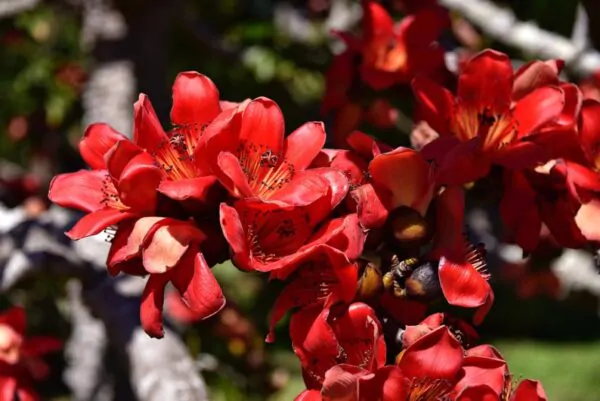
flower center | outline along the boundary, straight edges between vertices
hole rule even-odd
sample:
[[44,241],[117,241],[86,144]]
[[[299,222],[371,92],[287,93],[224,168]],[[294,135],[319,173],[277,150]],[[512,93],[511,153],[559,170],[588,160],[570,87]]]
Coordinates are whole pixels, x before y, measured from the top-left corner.
[[163,169],[169,178],[173,180],[179,180],[193,178],[199,176],[196,168],[193,157],[197,142],[206,127],[204,125],[200,129],[195,125],[189,126],[180,126],[175,128],[170,132],[168,141],[163,142],[156,152],[152,154],[155,159],[158,166]]
[[107,208],[123,211],[129,210],[131,208],[124,204],[121,200],[113,180],[108,173],[102,183],[101,191],[103,195],[103,199],[101,201],[102,205]]
[[261,198],[267,199],[291,181],[295,174],[295,166],[285,159],[281,159],[273,150],[261,144],[255,144],[251,142],[242,142],[237,150],[236,154],[251,189]]
[[482,143],[481,147],[485,151],[492,152],[499,149],[513,141],[516,137],[516,131],[514,122],[510,115],[499,114],[495,114],[487,108],[482,111],[467,109],[459,110],[457,114],[457,118],[452,121],[452,131],[457,138],[462,142],[466,142],[476,137],[482,138]]
[[407,399],[407,401],[420,401],[441,400],[445,399],[444,397],[448,396],[452,390],[452,385],[448,380],[429,378],[414,378],[411,382]]

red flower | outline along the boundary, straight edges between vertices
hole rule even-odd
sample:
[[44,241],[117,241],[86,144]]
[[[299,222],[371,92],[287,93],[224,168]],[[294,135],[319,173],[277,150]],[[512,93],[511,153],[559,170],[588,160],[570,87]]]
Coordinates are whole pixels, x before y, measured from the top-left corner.
[[108,227],[125,220],[154,213],[157,201],[156,189],[163,176],[161,170],[154,165],[154,161],[150,155],[137,149],[131,149],[126,139],[105,124],[94,124],[88,128],[80,145],[80,151],[83,158],[93,169],[92,171],[82,171],[58,175],[51,182],[48,198],[61,206],[78,209],[88,212],[67,234],[72,240],[96,234]]
[[[413,88],[425,120],[441,135],[422,150],[426,158],[436,160],[440,167],[437,181],[442,184],[461,184],[474,181],[488,174],[491,164],[499,164],[518,169],[534,166],[551,158],[554,153],[536,142],[543,141],[535,134],[550,122],[557,121],[565,106],[565,95],[560,88],[547,86],[537,88],[513,104],[513,71],[509,58],[504,54],[491,50],[485,50],[471,59],[460,74],[456,99],[447,89],[420,75],[413,82]],[[550,140],[542,143],[547,146]]]
[[395,28],[393,19],[380,4],[373,1],[364,1],[364,14],[362,24],[362,39],[344,37],[349,47],[358,49],[363,57],[359,69],[361,79],[375,90],[381,90],[398,83],[408,84],[416,72],[430,75],[442,69],[444,64],[443,56],[444,51],[436,42],[441,33],[449,27],[449,19],[446,11],[437,7],[427,8],[405,17]]
[[43,379],[48,375],[49,367],[40,357],[45,354],[59,350],[63,346],[61,341],[51,337],[37,337],[25,338],[26,321],[25,310],[20,307],[14,307],[0,315],[0,399],[4,401],[11,401],[16,398],[26,401],[35,401],[41,399],[35,392],[34,381]]
[[344,178],[331,175],[329,169],[312,169],[308,168],[323,147],[326,135],[322,123],[314,122],[306,123],[284,139],[284,120],[281,111],[275,102],[266,98],[260,98],[244,103],[234,110],[233,114],[224,116],[207,129],[206,140],[200,147],[206,158],[205,162],[233,196],[240,198],[258,198],[266,201],[277,202],[293,205],[305,205],[327,195],[328,192],[338,190],[330,186],[345,186]]
[[359,303],[354,303],[338,313],[332,309],[322,309],[319,305],[305,308],[293,314],[290,323],[290,333],[294,351],[299,358],[302,366],[304,380],[308,389],[320,389],[325,379],[325,372],[337,364],[345,363],[369,371],[374,371],[385,363],[386,348],[380,324],[373,310],[365,304]]
[[161,217],[144,217],[132,223],[126,223],[120,227],[114,238],[108,258],[107,264],[110,274],[115,275],[122,271],[128,274],[143,274],[150,273],[142,298],[140,313],[142,326],[149,335],[159,338],[163,336],[162,313],[166,286],[170,281],[178,291],[189,309],[198,319],[208,318],[222,309],[225,304],[224,296],[204,257],[198,247],[207,237],[194,223]]
[[371,182],[357,188],[353,193],[358,205],[358,213],[362,225],[367,228],[377,228],[382,227],[391,212],[402,206],[410,207],[424,216],[433,197],[434,185],[432,168],[423,158],[420,153],[408,148],[401,147],[392,151],[376,155],[369,165],[369,174]]
[[546,225],[556,241],[561,246],[572,248],[581,247],[586,241],[576,223],[575,218],[581,204],[568,189],[568,183],[564,176],[556,166],[550,165],[543,169],[504,172],[505,191],[500,206],[500,213],[504,224],[508,231],[508,241],[515,243],[520,246],[527,252],[531,252],[536,248],[539,241],[542,223]]
[[279,295],[274,304],[270,320],[270,332],[267,338],[268,343],[274,341],[274,327],[287,311],[293,308],[299,308],[320,305],[326,309],[339,302],[348,304],[354,299],[358,280],[358,268],[355,263],[351,262],[343,252],[328,246],[324,246],[319,249],[318,253],[312,255],[295,270],[288,284]]
[[[313,254],[327,244],[344,252],[350,261],[356,259],[362,251],[364,235],[357,223],[356,214],[323,221],[332,209],[329,201],[322,205],[315,204],[303,207],[285,206],[273,203],[265,203],[258,200],[247,199],[236,202],[233,207],[221,204],[221,226],[232,251],[232,260],[240,269],[270,272],[284,278],[309,256]],[[345,194],[341,193],[333,204],[339,203]]]

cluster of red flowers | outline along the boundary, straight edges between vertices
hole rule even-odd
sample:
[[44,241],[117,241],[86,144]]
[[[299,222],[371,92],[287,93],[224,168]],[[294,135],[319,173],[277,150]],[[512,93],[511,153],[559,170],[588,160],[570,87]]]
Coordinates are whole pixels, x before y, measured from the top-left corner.
[[[546,400],[540,384],[525,380],[515,390],[505,360],[489,345],[474,346],[477,336],[471,324],[444,314],[426,315],[432,302],[441,300],[455,306],[474,309],[473,324],[481,323],[494,301],[483,247],[469,243],[463,232],[464,199],[470,185],[493,175],[502,177],[500,209],[508,240],[531,252],[538,246],[542,224],[546,226],[560,247],[581,247],[600,236],[580,214],[594,208],[600,187],[600,102],[583,99],[578,86],[559,80],[562,61],[530,62],[515,72],[507,55],[491,50],[482,51],[463,65],[454,94],[444,87],[443,51],[436,41],[448,23],[448,14],[435,4],[416,10],[397,26],[380,4],[366,1],[362,37],[340,33],[349,49],[337,57],[328,76],[324,112],[336,112],[335,137],[346,149],[324,149],[326,134],[322,122],[308,122],[285,137],[284,117],[276,103],[264,97],[237,103],[220,101],[218,90],[209,78],[193,71],[179,74],[173,87],[172,130],[164,132],[148,98],[142,94],[134,107],[133,141],[103,124],[90,125],[80,145],[80,153],[92,170],[59,175],[52,181],[49,196],[54,203],[88,212],[67,234],[74,240],[110,229],[114,234],[107,264],[110,274],[149,275],[141,305],[141,322],[148,335],[162,337],[162,311],[166,285],[171,282],[193,314],[202,319],[218,313],[226,301],[210,267],[229,259],[239,270],[268,273],[271,278],[288,282],[272,309],[271,328],[291,310],[290,330],[294,350],[301,362],[307,389],[298,400]],[[376,94],[370,104],[385,108],[384,89],[410,83],[419,105],[418,115],[437,133],[420,151],[402,147],[394,149],[353,128],[373,111],[355,99],[367,87]],[[272,329],[266,341],[275,341]]]

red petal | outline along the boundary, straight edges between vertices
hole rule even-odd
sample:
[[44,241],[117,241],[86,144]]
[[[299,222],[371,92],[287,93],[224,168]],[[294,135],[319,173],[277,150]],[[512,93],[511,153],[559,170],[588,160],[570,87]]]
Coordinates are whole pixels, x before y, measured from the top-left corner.
[[193,223],[172,221],[171,219],[165,219],[157,224],[161,226],[155,230],[150,240],[147,235],[144,240],[143,263],[147,272],[157,274],[164,273],[177,265],[192,243],[198,244],[207,238]]
[[6,325],[12,328],[16,332],[21,335],[25,335],[26,325],[26,313],[24,308],[20,306],[16,306],[9,309],[3,312],[0,316],[0,324]]
[[214,83],[207,77],[194,71],[180,72],[176,78],[172,89],[173,97],[173,104],[171,112],[171,120],[173,124],[182,126],[191,125],[199,127],[212,121],[220,112],[219,93]]
[[187,306],[196,317],[198,319],[206,319],[218,313],[225,305],[225,298],[220,287],[211,270],[207,264],[202,254],[193,249],[191,249],[171,275],[171,281],[178,290]]
[[455,107],[455,103],[454,96],[445,88],[425,76],[419,75],[412,80],[412,88],[419,106],[419,113],[428,124],[440,135],[449,135],[449,122]]
[[232,254],[237,255],[241,266],[247,266],[248,262],[247,258],[250,252],[246,236],[245,229],[242,224],[240,217],[236,209],[225,204],[226,203],[221,203],[220,208],[220,223],[224,236],[231,247]]
[[[419,152],[406,148],[400,147],[391,152],[382,154],[374,158],[369,165],[369,170],[375,187],[382,186],[391,193],[390,203],[388,209],[394,209],[400,206],[407,206],[412,208],[424,215],[429,205],[433,192],[433,184],[430,166],[422,157]],[[402,176],[402,181],[397,178]]]
[[420,338],[404,351],[399,362],[399,366],[403,374],[408,377],[425,378],[439,378],[452,380],[460,369],[463,362],[463,351],[461,346],[457,339],[453,336],[444,325],[434,330]]
[[382,153],[394,150],[385,143],[376,141],[375,138],[360,131],[354,131],[347,137],[347,141],[350,147],[361,156],[365,159],[369,160],[378,155]]
[[383,36],[384,37],[393,35],[394,31],[394,21],[382,5],[369,0],[364,6],[364,13],[362,21],[362,34],[364,42],[369,42],[375,38]]
[[516,142],[495,151],[493,155],[492,162],[514,170],[522,170],[538,166],[546,162],[552,158],[552,155],[547,148],[532,142]]
[[0,399],[8,401],[14,400],[17,392],[17,379],[14,377],[9,377],[5,376],[0,378]]
[[[344,188],[347,193],[348,183],[344,175],[332,169],[324,167],[324,168],[313,169],[302,171],[294,175],[294,178],[280,189],[275,191],[269,198],[270,201],[277,201],[285,204],[297,206],[304,206],[309,205],[327,196],[329,192],[329,182],[326,178],[326,175],[334,175],[339,179],[333,183],[337,190],[341,185],[343,190],[335,192],[338,194],[342,192],[341,198],[338,196],[336,204],[327,208],[324,214],[329,214],[332,209],[345,197]],[[326,198],[325,203],[330,204]]]
[[450,261],[445,258],[441,258],[439,265],[439,274],[440,282],[444,296],[450,305],[472,308],[482,306],[490,296],[491,288],[486,280],[469,262],[459,263],[455,263]]
[[142,328],[150,337],[157,338],[163,338],[163,319],[162,312],[164,300],[165,289],[168,279],[165,275],[157,275],[151,274],[148,279],[142,296],[140,307],[140,316]]
[[540,382],[531,380],[523,380],[518,386],[511,400],[512,401],[546,401],[547,397],[545,392]]
[[161,217],[143,217],[130,224],[122,224],[117,231],[110,250],[107,261],[109,266],[128,261],[135,257],[140,255],[145,238],[153,233],[161,224],[156,224],[166,218]]
[[135,214],[112,209],[103,209],[87,214],[76,223],[74,227],[65,234],[70,238],[76,240],[86,237],[98,234],[109,226],[114,225],[126,219],[134,217]]
[[32,357],[41,356],[62,349],[63,343],[60,339],[48,336],[34,336],[36,337],[26,338],[21,347],[21,352],[23,356]]
[[145,164],[142,161],[146,159],[147,154],[140,154],[134,158],[124,169],[120,177],[118,185],[119,195],[122,202],[141,214],[150,214],[154,212],[156,208],[157,189],[164,173],[157,167],[153,165]]
[[115,130],[107,124],[103,123],[93,123],[86,130],[83,138],[79,145],[79,150],[82,157],[89,166],[93,169],[106,169],[106,165],[104,161],[105,154],[120,140],[127,140],[127,138]]
[[538,128],[547,123],[558,118],[565,104],[564,94],[561,89],[554,87],[544,87],[536,90],[527,95],[516,104],[513,113],[513,117],[517,124],[517,137],[521,138],[535,132]]
[[[118,142],[106,153],[104,158],[108,171],[112,177],[118,180],[126,166],[130,163],[133,158],[143,152],[143,150],[131,141],[127,140],[123,140]],[[149,155],[142,157],[148,160]],[[152,163],[151,156],[149,162]]]
[[498,396],[495,392],[490,386],[483,384],[479,385],[466,387],[463,391],[460,392],[456,398],[456,401],[498,401]]
[[218,173],[218,177],[222,185],[233,195],[239,198],[247,197],[251,197],[255,195],[248,183],[246,176],[243,171],[238,158],[230,152],[221,152],[218,157],[218,165],[220,169]]
[[339,366],[334,366],[326,372],[321,393],[325,400],[354,401],[358,401],[358,377],[354,374],[345,370]]
[[454,147],[445,155],[437,172],[437,183],[444,185],[460,185],[476,181],[489,173],[491,160],[486,157],[481,151],[481,145],[480,138],[477,137],[467,142],[461,143]]
[[434,49],[433,42],[436,42],[445,30],[450,27],[450,19],[447,10],[434,6],[425,8],[414,14],[404,17],[397,28],[398,36],[402,37],[406,44],[408,53],[412,55],[417,55],[421,53],[430,53],[423,50],[426,49]]
[[474,386],[482,385],[486,385],[490,387],[499,398],[502,393],[504,388],[504,382],[508,369],[505,361],[499,359],[476,356],[468,356],[464,358],[463,367],[460,374],[461,378],[456,384],[455,389],[459,394],[464,389]]
[[541,61],[537,60],[528,63],[519,68],[515,74],[515,78],[513,86],[513,99],[517,101],[534,90],[549,85],[558,85],[559,81],[559,77],[558,75],[564,64],[561,60],[555,60]]
[[580,113],[580,125],[579,132],[581,145],[587,157],[598,168],[596,161],[600,155],[600,103],[593,100],[585,100]]
[[434,242],[434,246],[430,256],[433,258],[438,259],[444,256],[453,260],[460,260],[464,250],[464,237],[463,232],[464,222],[463,222],[465,207],[465,196],[463,188],[458,186],[449,186],[438,196],[436,206],[436,225]]
[[261,97],[251,101],[246,107],[243,113],[243,117],[241,129],[239,133],[239,138],[240,142],[247,142],[255,145],[261,149],[270,150],[276,155],[281,155],[285,131],[284,130],[284,119],[281,111],[278,105],[271,99]]
[[150,101],[145,94],[140,94],[138,101],[134,105],[134,126],[133,133],[134,141],[138,146],[151,152],[159,148],[168,138],[161,125]]
[[499,115],[507,113],[510,107],[511,103],[513,80],[513,70],[510,60],[507,55],[490,49],[481,52],[474,56],[464,67],[459,77],[458,88],[458,101],[465,106],[482,113],[486,108],[494,115]]
[[96,211],[104,207],[103,203],[105,196],[102,191],[105,179],[107,179],[107,172],[103,170],[90,171],[82,170],[74,173],[61,174],[54,177],[50,184],[48,196],[51,201],[63,207],[72,208],[88,212]]
[[321,394],[319,390],[305,390],[297,396],[294,400],[295,401],[322,401],[322,399]]
[[368,229],[379,228],[383,226],[388,216],[389,212],[385,205],[388,201],[384,198],[382,201],[380,194],[376,191],[372,184],[365,184],[352,191],[352,195],[357,204],[357,211],[360,223],[364,227]]
[[408,400],[410,383],[408,379],[403,375],[401,370],[395,366],[386,366],[377,370],[372,378],[359,378],[360,401],[370,401],[375,398],[380,401],[389,401]]
[[285,139],[284,146],[284,159],[289,163],[295,167],[295,171],[301,171],[307,168],[313,161],[325,144],[326,137],[323,122],[309,122],[304,124],[293,132]]

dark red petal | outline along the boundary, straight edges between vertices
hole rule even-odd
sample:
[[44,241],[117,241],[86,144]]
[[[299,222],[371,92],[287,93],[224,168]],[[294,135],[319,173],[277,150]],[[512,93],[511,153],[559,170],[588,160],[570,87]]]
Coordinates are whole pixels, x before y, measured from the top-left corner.
[[[134,157],[143,152],[143,150],[131,141],[127,140],[123,140],[118,142],[105,154],[104,158],[109,174],[116,180],[118,180],[124,169]],[[149,154],[145,157],[147,161],[149,156],[151,160],[152,160]],[[151,164],[153,162],[149,160]]]
[[552,158],[552,155],[546,147],[538,145],[537,143],[527,141],[523,142],[517,142],[504,147],[494,152],[492,160],[493,164],[498,164],[514,170],[522,170],[538,166],[546,162]]
[[507,55],[493,50],[488,49],[479,53],[470,60],[463,69],[459,77],[458,88],[458,101],[468,108],[481,112],[487,109],[494,115],[499,115],[507,113],[511,104],[513,81],[513,71],[510,59]]
[[450,133],[448,124],[455,107],[455,101],[453,95],[445,88],[425,76],[419,75],[412,80],[412,89],[419,106],[419,112],[423,119],[440,135],[449,135]]
[[106,196],[102,191],[104,184],[104,180],[107,179],[107,172],[102,170],[88,171],[83,170],[73,173],[61,174],[54,177],[50,184],[48,196],[51,201],[63,207],[72,208],[88,212],[93,212],[103,208],[103,202]]
[[161,181],[157,190],[172,199],[179,201],[191,200],[196,205],[215,205],[224,193],[222,188],[215,176],[207,176],[195,178],[178,180],[177,181],[167,180]]
[[576,130],[582,106],[583,98],[581,91],[577,85],[565,82],[559,85],[560,89],[563,91],[564,97],[564,107],[556,123],[558,125],[572,128]]
[[385,143],[377,141],[372,137],[360,131],[354,131],[347,137],[347,141],[351,148],[366,160],[369,160],[378,155],[382,153],[391,151],[393,149]]
[[32,357],[41,356],[62,349],[63,343],[60,339],[48,336],[34,336],[36,337],[26,338],[21,347],[21,352],[23,356]]
[[465,198],[464,189],[459,186],[447,186],[437,199],[435,217],[436,215],[436,226],[433,247],[430,256],[436,259],[444,257],[454,260],[460,260],[464,251],[464,239],[463,230],[464,224]]
[[156,208],[157,189],[163,176],[163,171],[154,165],[142,164],[141,160],[145,159],[146,154],[140,154],[134,158],[124,169],[122,173],[118,184],[119,196],[122,202],[128,206],[134,211],[144,214],[150,214],[154,212]]
[[[369,170],[373,184],[376,188],[380,186],[385,188],[391,195],[389,202],[388,209],[394,209],[400,206],[409,206],[424,215],[429,205],[433,192],[433,178],[430,166],[423,158],[420,153],[408,148],[400,147],[391,152],[381,154],[373,159],[369,166]],[[398,177],[402,177],[401,181]]]
[[494,347],[487,344],[483,344],[466,350],[466,356],[476,356],[489,358],[493,358],[501,360],[505,360],[504,359],[498,350]]
[[500,205],[500,215],[507,230],[507,240],[520,246],[527,252],[533,251],[537,245],[542,223],[537,204],[537,197],[535,192],[524,175],[520,172],[511,172],[505,171],[503,180],[505,190]]
[[220,113],[219,93],[214,83],[207,77],[195,71],[180,72],[176,78],[172,90],[173,104],[171,112],[171,120],[173,124],[183,126],[192,124],[199,128],[213,120]]
[[498,398],[503,393],[505,377],[508,372],[506,361],[500,359],[475,356],[465,356],[462,369],[460,373],[460,380],[456,383],[455,390],[459,393],[464,389],[471,387],[485,384],[491,388],[495,393]]
[[540,382],[526,379],[526,380],[521,381],[514,393],[513,398],[512,396],[511,401],[546,401],[547,397],[545,392]]
[[450,333],[447,327],[441,326],[420,338],[404,351],[398,364],[404,375],[408,377],[425,378],[436,378],[452,380],[460,369],[463,362],[463,351],[461,346],[457,339]]
[[159,148],[168,138],[161,125],[150,101],[145,94],[140,94],[138,101],[134,105],[134,126],[133,133],[134,141],[138,146],[151,152]]
[[240,142],[247,142],[255,145],[264,150],[270,150],[276,155],[281,155],[283,147],[284,133],[284,117],[278,105],[271,99],[261,97],[251,101],[246,107],[243,113],[241,129],[239,133],[239,138]]
[[473,325],[480,325],[483,321],[489,312],[494,302],[495,297],[492,289],[490,287],[490,292],[487,299],[485,300],[484,304],[479,307],[475,312],[473,316]]
[[148,279],[142,296],[140,307],[140,316],[142,328],[150,337],[157,338],[162,338],[164,334],[163,331],[163,317],[162,312],[164,300],[165,289],[168,279],[165,275],[157,275],[151,274]]
[[307,168],[312,162],[323,147],[325,143],[326,137],[323,122],[307,122],[293,132],[285,139],[284,146],[284,159],[289,163],[294,166],[296,171],[301,171]]
[[486,157],[481,151],[480,138],[476,137],[469,141],[460,144],[454,147],[445,155],[437,172],[437,183],[443,185],[460,185],[476,181],[489,173],[491,160]]
[[17,396],[19,401],[40,401],[41,399],[39,395],[35,392],[33,388],[28,387],[30,386],[24,385],[26,386],[22,386],[17,389]]
[[70,239],[77,240],[86,237],[98,234],[109,226],[116,224],[126,219],[134,217],[135,214],[112,209],[103,209],[87,214],[77,222],[73,228],[65,233]]
[[515,78],[513,86],[513,100],[517,101],[534,90],[538,88],[550,85],[558,85],[559,81],[559,77],[558,75],[564,63],[559,60],[549,60],[544,62],[537,60],[528,63],[519,68],[515,74]]
[[456,401],[498,401],[498,396],[493,389],[489,386],[485,384],[474,386],[470,386],[461,391],[456,398]]
[[352,191],[352,195],[357,204],[357,213],[362,226],[369,229],[382,227],[387,219],[389,212],[385,205],[389,201],[386,199],[382,200],[380,196],[373,186],[372,184],[365,184]]
[[600,103],[594,100],[585,100],[580,113],[580,123],[579,134],[581,145],[587,157],[595,166],[600,154]]
[[389,292],[385,292],[380,298],[380,302],[383,308],[398,322],[405,325],[416,325],[427,315],[427,305],[417,301],[396,297]]
[[105,154],[120,140],[127,140],[126,137],[121,134],[105,123],[93,123],[86,130],[83,138],[79,144],[79,150],[82,157],[87,164],[93,169],[106,169],[106,165],[104,159]]
[[517,124],[517,137],[521,138],[535,132],[538,128],[547,123],[558,118],[565,104],[564,94],[562,90],[556,87],[544,87],[536,90],[527,95],[516,104],[513,111],[513,117]]
[[190,249],[179,265],[171,274],[171,281],[178,290],[187,306],[198,319],[205,319],[214,315],[220,311],[225,305],[225,298],[220,287],[211,270],[207,264],[202,254],[194,249]]
[[221,152],[218,157],[218,165],[221,170],[217,172],[217,176],[224,187],[234,196],[241,198],[254,196],[254,192],[249,185],[246,176],[243,171],[238,158],[230,152]]
[[225,204],[226,203],[221,203],[220,208],[220,224],[223,231],[223,234],[230,246],[232,254],[238,255],[239,266],[247,266],[250,251],[247,240],[245,230],[240,219],[240,217],[236,209]]
[[6,325],[12,328],[16,332],[21,335],[25,335],[26,325],[26,313],[24,308],[20,306],[16,306],[9,309],[3,312],[0,316],[0,324]]
[[374,399],[381,401],[390,401],[407,400],[410,382],[403,374],[399,368],[395,366],[384,366],[376,371],[374,375],[364,376],[359,378],[360,401],[370,401]]
[[398,36],[402,37],[406,44],[409,55],[414,56],[422,54],[430,54],[423,50],[428,48],[433,49],[433,42],[436,42],[444,31],[450,27],[450,19],[447,11],[441,7],[433,7],[425,8],[411,15],[404,17],[397,28]]
[[488,298],[491,291],[489,284],[485,278],[468,262],[459,263],[450,261],[445,258],[441,258],[439,265],[439,277],[441,286],[444,296],[450,305],[472,308],[482,306]]

